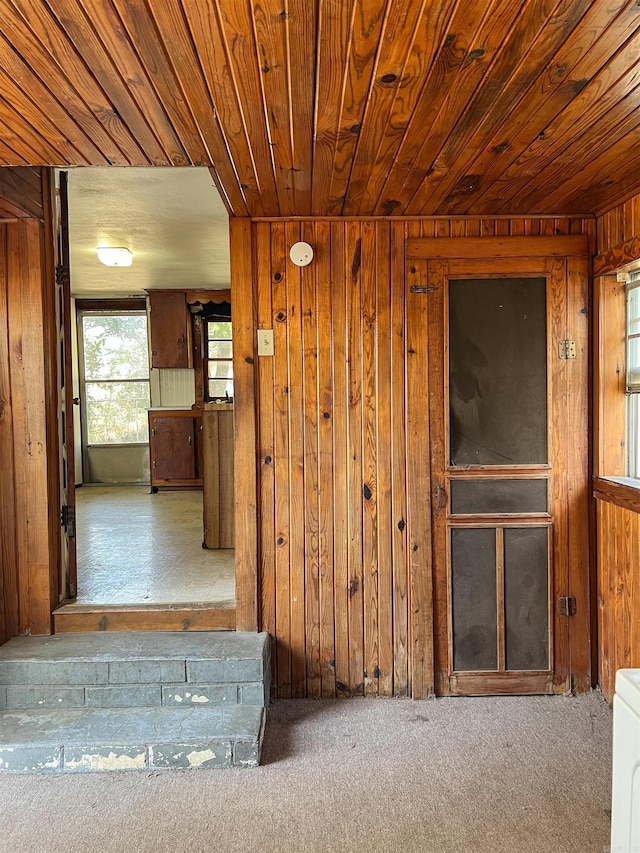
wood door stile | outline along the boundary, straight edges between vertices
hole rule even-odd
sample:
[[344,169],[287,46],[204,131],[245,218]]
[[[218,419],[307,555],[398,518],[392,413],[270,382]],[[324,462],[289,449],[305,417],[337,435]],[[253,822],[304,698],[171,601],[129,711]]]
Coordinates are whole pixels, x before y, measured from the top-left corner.
[[589,345],[590,329],[589,268],[587,256],[568,256],[567,261],[567,329],[564,338],[575,341],[576,359],[569,360],[570,382],[567,410],[566,433],[567,438],[565,470],[567,478],[567,498],[570,509],[569,516],[568,593],[576,598],[576,615],[569,620],[572,688],[580,692],[588,691],[594,682],[592,671],[592,625],[596,622],[593,592],[596,581],[594,573],[593,553],[589,546],[593,525],[593,509],[589,491],[591,467],[589,435],[585,425],[590,423],[589,376]]
[[[429,374],[429,409],[431,438],[430,447],[430,467],[432,472],[445,471],[448,444],[444,411],[447,377],[444,368],[447,346],[444,325],[440,320],[445,314],[447,302],[446,289],[440,285],[444,278],[446,266],[440,261],[429,261],[423,280],[436,289],[428,297],[427,335],[423,334],[428,342],[430,352],[439,356],[427,358]],[[433,588],[435,688],[439,696],[446,691],[444,676],[452,667],[449,657],[449,650],[452,646],[452,639],[448,616],[451,609],[450,585],[446,574],[433,574]],[[432,524],[432,560],[439,554],[449,553],[449,544],[446,527],[446,504],[448,500],[448,489],[442,481],[434,481],[428,493],[430,497]]]
[[505,594],[504,583],[505,585],[504,568],[504,528],[497,525],[495,529],[496,535],[496,558],[497,562],[496,581],[496,596],[498,619],[498,636],[497,638],[498,672],[505,672],[506,668],[505,639],[505,621],[504,614]]
[[[555,475],[552,482],[552,512],[556,520],[553,538],[553,570],[559,594],[569,589],[567,479],[566,473],[562,476]],[[549,261],[550,301],[550,335],[554,350],[558,341],[566,338],[567,323],[566,289],[566,260]],[[570,398],[569,369],[569,360],[558,359],[549,352],[551,385],[555,392],[553,396],[551,423],[560,425],[566,423]],[[555,616],[551,626],[554,633],[555,665],[555,683],[559,690],[565,689],[569,670],[569,638],[567,617],[560,617],[558,608],[554,608]],[[572,439],[563,429],[555,429],[551,432],[549,457],[556,472],[561,471],[567,456],[567,442]]]

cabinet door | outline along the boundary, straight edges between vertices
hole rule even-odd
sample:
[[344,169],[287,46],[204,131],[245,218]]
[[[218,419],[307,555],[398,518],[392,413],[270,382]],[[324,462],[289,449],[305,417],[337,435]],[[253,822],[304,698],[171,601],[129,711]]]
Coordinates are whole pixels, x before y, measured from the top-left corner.
[[197,477],[196,464],[196,451],[194,421],[193,417],[155,416],[151,419],[153,449],[152,454],[153,480],[169,480],[173,481],[192,480]]
[[192,367],[191,324],[190,313],[184,292],[156,292],[151,291],[149,295],[150,317],[149,321],[151,348],[151,368],[174,368],[183,369]]

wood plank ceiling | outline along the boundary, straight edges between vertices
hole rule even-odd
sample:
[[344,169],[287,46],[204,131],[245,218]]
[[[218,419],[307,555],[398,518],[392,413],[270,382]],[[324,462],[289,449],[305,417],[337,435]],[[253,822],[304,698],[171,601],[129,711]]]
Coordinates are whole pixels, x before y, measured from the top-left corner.
[[636,0],[2,0],[0,15],[0,165],[209,165],[231,215],[240,216],[585,213],[605,210],[640,190],[640,3]]

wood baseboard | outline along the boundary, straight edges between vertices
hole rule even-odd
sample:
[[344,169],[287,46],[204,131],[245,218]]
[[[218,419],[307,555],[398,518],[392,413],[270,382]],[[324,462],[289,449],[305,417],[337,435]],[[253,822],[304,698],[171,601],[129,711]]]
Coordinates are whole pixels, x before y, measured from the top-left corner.
[[64,604],[53,612],[54,633],[105,631],[133,631],[137,630],[178,631],[197,631],[236,630],[236,610],[233,601],[214,604],[119,605]]

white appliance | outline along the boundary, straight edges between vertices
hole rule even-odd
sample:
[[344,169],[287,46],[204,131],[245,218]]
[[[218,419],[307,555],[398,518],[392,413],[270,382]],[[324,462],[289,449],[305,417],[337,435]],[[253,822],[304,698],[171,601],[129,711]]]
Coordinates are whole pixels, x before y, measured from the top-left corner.
[[612,798],[611,853],[640,853],[640,669],[620,669],[616,675],[616,691],[613,702],[613,775]]

